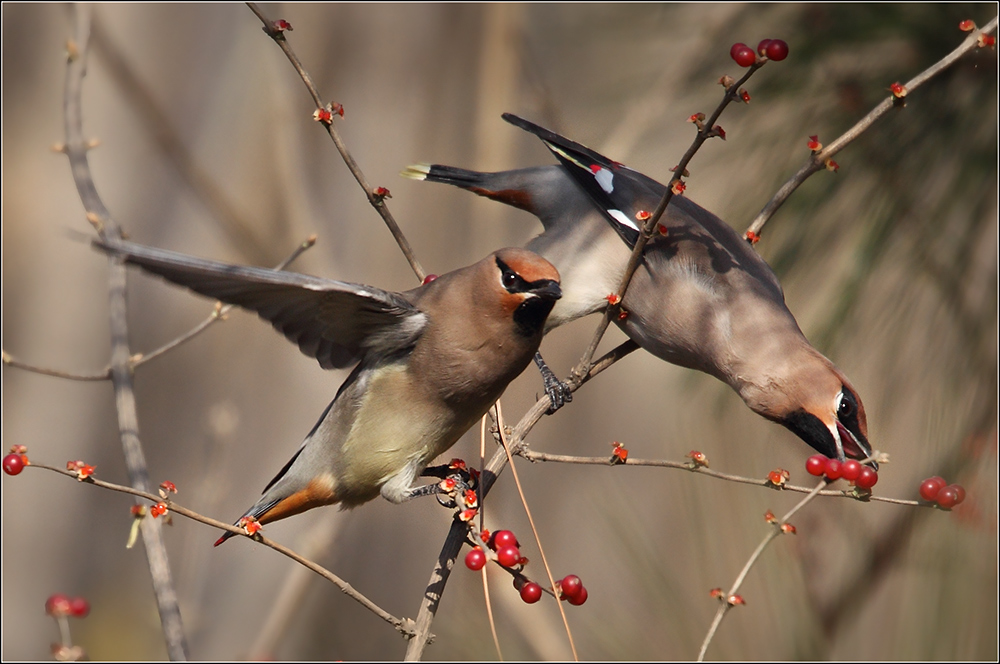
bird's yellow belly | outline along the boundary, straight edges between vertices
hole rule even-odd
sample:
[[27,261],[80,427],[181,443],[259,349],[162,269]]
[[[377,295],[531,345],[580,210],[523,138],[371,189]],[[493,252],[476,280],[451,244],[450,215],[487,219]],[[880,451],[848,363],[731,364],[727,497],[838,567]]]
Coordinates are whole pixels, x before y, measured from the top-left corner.
[[467,423],[457,422],[453,412],[443,407],[412,381],[410,373],[401,365],[380,370],[372,379],[343,447],[337,470],[338,486],[349,490],[349,495],[343,495],[342,500],[346,505],[358,504],[375,498],[384,483],[409,468],[418,474],[431,460],[451,447],[468,427]]

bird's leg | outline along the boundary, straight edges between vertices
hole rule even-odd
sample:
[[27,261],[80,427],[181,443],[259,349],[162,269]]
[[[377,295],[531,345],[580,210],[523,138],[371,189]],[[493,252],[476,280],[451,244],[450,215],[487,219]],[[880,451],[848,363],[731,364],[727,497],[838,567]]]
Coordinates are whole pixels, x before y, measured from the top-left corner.
[[551,405],[547,413],[551,414],[555,412],[567,403],[572,402],[572,392],[569,385],[559,380],[547,365],[539,352],[535,352],[534,360],[540,371],[543,381],[545,392],[549,396]]
[[[401,503],[419,497],[431,495],[436,495],[440,503],[447,507],[456,507],[455,496],[466,491],[473,490],[477,483],[476,475],[467,469],[464,462],[460,460],[454,460],[449,464],[424,468],[419,476],[440,478],[442,481],[424,485],[412,486],[413,476],[406,474],[400,474],[398,482],[390,482],[383,486],[382,495],[392,503]],[[400,486],[406,478],[406,487]]]
[[424,496],[441,494],[443,492],[438,482],[433,484],[419,485],[420,486],[411,487],[404,495],[401,502],[415,498]]

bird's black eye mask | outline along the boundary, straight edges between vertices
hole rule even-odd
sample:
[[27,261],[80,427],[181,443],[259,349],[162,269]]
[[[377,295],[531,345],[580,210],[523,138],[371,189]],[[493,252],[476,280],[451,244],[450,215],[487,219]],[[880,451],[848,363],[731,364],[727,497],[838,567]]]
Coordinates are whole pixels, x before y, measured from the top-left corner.
[[[544,292],[549,293],[554,290],[558,292],[557,286],[553,280],[549,279],[540,279],[530,282],[527,281],[497,257],[496,263],[501,272],[501,282],[504,288],[511,294],[534,293]],[[557,293],[554,299],[558,299]],[[556,286],[555,290],[552,286]]]
[[830,458],[838,458],[839,454],[832,433],[818,417],[802,409],[790,413],[778,422],[797,435],[817,451]]
[[540,333],[543,328],[546,318],[561,295],[558,284],[550,279],[541,279],[529,282],[524,279],[498,258],[496,258],[497,265],[501,272],[501,283],[510,294],[533,294],[537,297],[529,297],[520,303],[514,312],[513,317],[519,332],[526,337],[531,337]]

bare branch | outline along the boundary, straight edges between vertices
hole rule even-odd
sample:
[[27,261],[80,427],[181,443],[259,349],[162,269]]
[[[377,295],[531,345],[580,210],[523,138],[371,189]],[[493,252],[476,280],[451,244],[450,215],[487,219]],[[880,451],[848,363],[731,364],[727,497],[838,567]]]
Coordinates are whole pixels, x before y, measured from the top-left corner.
[[[391,615],[352,587],[351,585],[323,567],[298,554],[289,548],[265,537],[258,532],[251,537],[241,528],[203,515],[170,500],[164,500],[161,496],[142,490],[109,482],[91,476],[80,482],[149,500],[154,504],[164,502],[169,511],[201,523],[247,537],[276,551],[295,561],[336,585],[341,591],[404,634],[412,634],[412,621],[408,619],[401,619]],[[25,468],[40,468],[79,480],[78,473],[69,470],[58,468],[31,461]],[[157,520],[143,517],[144,523]]]
[[[787,484],[777,487],[767,479],[760,479],[724,473],[699,466],[695,466],[689,462],[683,462],[664,460],[640,459],[629,457],[626,461],[613,464],[609,461],[609,457],[588,457],[543,453],[521,447],[516,454],[532,462],[553,462],[614,467],[615,466],[639,466],[672,468],[727,481],[764,487],[776,490],[805,493],[814,492],[812,488]],[[868,496],[860,496],[849,490],[823,490],[817,495],[848,498],[865,502],[880,502],[917,507],[933,507],[931,503],[872,495]]]
[[[64,151],[69,159],[73,178],[88,218],[104,240],[121,239],[120,229],[99,197],[91,175],[87,156],[88,142],[83,138],[82,101],[83,79],[86,73],[90,25],[91,5],[75,5],[74,37],[67,43],[68,58],[64,100],[66,141]],[[120,435],[130,482],[138,490],[149,490],[149,479],[146,461],[139,437],[128,337],[126,302],[126,274],[123,262],[117,257],[109,256],[109,285],[111,352],[111,376],[114,389]],[[149,519],[141,529],[168,654],[172,661],[187,660],[187,646],[176,593],[159,523]]]
[[[346,146],[335,126],[331,115],[330,120],[322,122],[349,169],[363,190],[371,205],[383,219],[409,264],[419,280],[423,281],[426,273],[418,261],[408,241],[389,210],[384,200],[386,196],[371,186]],[[248,6],[263,24],[263,30],[282,50],[301,78],[319,111],[327,110],[327,105],[323,101],[310,76],[292,49],[285,36],[283,30],[276,27],[275,22],[269,20],[255,3],[247,2]]]
[[[747,230],[748,235],[752,233],[759,237],[764,225],[799,186],[813,174],[826,168],[827,161],[869,129],[874,123],[900,104],[900,99],[891,94],[847,131],[821,150],[812,154],[795,175],[784,184],[753,220]],[[974,31],[954,50],[939,61],[910,80],[904,86],[908,94],[952,65],[966,53],[979,46],[978,41],[979,35],[990,33],[997,28],[999,16],[995,18],[980,30]]]
[[703,661],[706,652],[723,618],[734,605],[728,600],[736,594],[750,570],[769,543],[784,532],[782,527],[795,513],[818,495],[823,487],[827,485],[827,481],[823,480],[803,499],[778,521],[773,523],[773,527],[758,546],[749,559],[728,592],[720,599],[722,603],[717,613],[702,645],[698,656],[697,661]]

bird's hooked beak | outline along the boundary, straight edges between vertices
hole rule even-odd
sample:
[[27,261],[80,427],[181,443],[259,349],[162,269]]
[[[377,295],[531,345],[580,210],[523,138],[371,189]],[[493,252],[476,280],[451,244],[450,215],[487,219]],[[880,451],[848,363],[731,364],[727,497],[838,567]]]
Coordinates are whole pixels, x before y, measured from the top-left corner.
[[[868,459],[871,455],[871,449],[868,441],[861,437],[861,439],[853,433],[846,427],[838,419],[832,429],[838,452],[838,457],[842,462],[846,458],[850,458],[858,460],[863,460]],[[875,470],[878,470],[878,464],[874,461],[869,462]]]
[[530,283],[531,288],[527,292],[543,299],[555,301],[560,299],[562,295],[559,283],[552,280],[542,280]]

